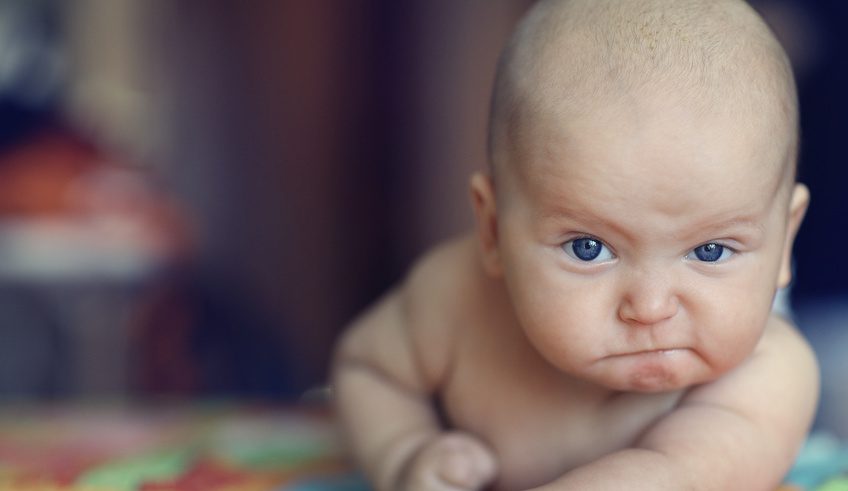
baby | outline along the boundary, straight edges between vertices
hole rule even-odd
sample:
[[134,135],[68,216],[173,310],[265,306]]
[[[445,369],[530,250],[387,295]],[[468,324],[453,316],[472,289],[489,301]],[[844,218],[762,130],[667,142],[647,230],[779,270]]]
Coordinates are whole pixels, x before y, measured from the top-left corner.
[[769,29],[744,1],[728,0],[542,0],[522,21],[502,56],[496,80],[490,124],[490,170],[470,178],[477,233],[443,244],[418,262],[405,281],[354,322],[339,343],[334,368],[334,388],[339,415],[355,457],[377,490],[684,490],[753,491],[775,489],[790,466],[811,422],[819,391],[815,356],[793,326],[770,312],[775,293],[790,282],[790,251],[809,199],[807,188],[794,182],[798,142],[796,92],[787,59]]

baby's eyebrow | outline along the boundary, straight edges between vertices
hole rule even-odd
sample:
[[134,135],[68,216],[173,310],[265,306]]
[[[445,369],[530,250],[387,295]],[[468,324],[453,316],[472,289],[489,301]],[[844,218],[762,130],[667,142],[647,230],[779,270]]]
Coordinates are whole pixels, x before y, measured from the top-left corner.
[[[762,217],[756,214],[733,216],[727,219],[727,215],[710,217],[690,223],[673,235],[681,240],[706,240],[723,235],[741,235],[755,239],[765,233],[765,227]],[[642,237],[638,227],[631,229],[625,224],[609,218],[584,210],[575,210],[560,206],[540,208],[537,217],[542,220],[548,220],[556,222],[564,220],[575,221],[586,224],[594,224],[612,231],[629,241],[638,242]]]
[[760,235],[765,233],[765,225],[760,217],[752,216],[746,216],[744,217],[736,217],[728,219],[708,220],[696,223],[690,228],[686,236],[707,236],[730,232],[739,233],[744,233],[752,235]]
[[542,209],[537,216],[542,220],[561,221],[566,220],[579,222],[585,224],[594,224],[612,231],[630,241],[637,241],[639,237],[638,231],[632,231],[627,228],[625,224],[622,224],[605,216],[600,215],[587,211],[570,209],[562,206],[556,206]]

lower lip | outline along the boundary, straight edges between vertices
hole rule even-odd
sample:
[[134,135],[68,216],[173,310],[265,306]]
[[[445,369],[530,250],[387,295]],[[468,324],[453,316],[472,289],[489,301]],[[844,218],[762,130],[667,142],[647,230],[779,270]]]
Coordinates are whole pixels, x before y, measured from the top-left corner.
[[680,385],[681,364],[685,363],[691,350],[684,348],[667,349],[644,351],[612,356],[608,359],[616,364],[628,386],[634,390],[651,392],[668,390],[676,388]]

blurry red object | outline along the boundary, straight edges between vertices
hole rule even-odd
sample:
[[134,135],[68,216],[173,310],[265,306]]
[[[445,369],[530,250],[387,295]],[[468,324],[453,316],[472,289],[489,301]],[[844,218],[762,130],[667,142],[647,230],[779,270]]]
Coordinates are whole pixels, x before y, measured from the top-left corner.
[[34,137],[0,154],[0,216],[26,216],[31,217],[69,213],[73,207],[71,196],[73,188],[79,178],[92,172],[101,165],[96,148],[80,139],[58,132],[51,131]]
[[191,252],[191,235],[183,211],[146,170],[107,156],[94,145],[69,132],[58,130],[45,130],[0,154],[0,239],[0,254],[11,264],[20,265],[9,275],[26,275],[29,267],[35,277],[49,275],[51,266],[57,275],[75,274],[113,265],[111,272],[137,272],[156,264],[183,261]]

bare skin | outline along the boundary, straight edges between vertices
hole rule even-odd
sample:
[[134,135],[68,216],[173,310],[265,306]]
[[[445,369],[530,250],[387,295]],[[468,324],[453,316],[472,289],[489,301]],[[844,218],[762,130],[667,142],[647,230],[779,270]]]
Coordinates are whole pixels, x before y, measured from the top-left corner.
[[[770,137],[750,134],[726,122],[685,119],[687,112],[650,99],[632,110],[662,113],[655,124],[630,125],[630,118],[609,118],[602,110],[563,131],[567,143],[554,143],[547,129],[537,128],[538,150],[524,158],[532,172],[502,178],[498,202],[491,177],[479,174],[472,177],[471,188],[478,221],[478,233],[439,247],[418,264],[406,281],[355,322],[339,346],[334,379],[340,414],[356,456],[378,490],[478,490],[492,484],[496,490],[644,489],[765,490],[776,488],[793,459],[811,421],[817,397],[817,369],[813,354],[794,328],[768,312],[776,290],[790,281],[789,250],[809,200],[805,186],[786,182],[780,166],[767,164],[780,153],[768,152]],[[583,261],[574,256],[574,242],[588,236],[604,246],[598,260]],[[677,169],[666,164],[692,156],[691,148],[710,148],[701,164]],[[695,255],[706,243],[726,248],[717,262],[704,262]],[[447,421],[439,419],[434,401],[440,401]],[[606,179],[596,179],[598,169],[605,169]],[[748,166],[751,154],[763,160]]]
[[[634,85],[599,99],[557,97],[559,71],[538,74],[551,103],[537,103],[507,144],[495,144],[496,176],[480,173],[471,177],[470,188],[477,225],[476,232],[443,244],[420,260],[403,282],[352,323],[337,347],[333,379],[339,415],[353,454],[378,491],[653,490],[765,491],[775,488],[789,468],[811,422],[818,395],[818,373],[814,355],[793,326],[770,313],[776,290],[789,284],[791,247],[810,198],[805,186],[794,183],[793,127],[784,93],[771,96],[756,85],[758,103],[692,98],[693,88],[677,82]],[[495,132],[509,133],[509,124],[495,125]],[[680,28],[673,35],[695,36]],[[574,109],[583,100],[592,108]]]
[[[666,393],[648,394],[603,391],[568,379],[540,360],[522,336],[515,333],[503,285],[484,274],[472,236],[444,245],[422,260],[404,284],[356,321],[343,341],[336,367],[336,397],[344,409],[340,413],[364,469],[378,490],[477,490],[495,481],[497,490],[536,489],[660,489],[690,489],[743,490],[774,489],[791,461],[808,424],[815,396],[816,365],[806,344],[788,323],[773,316],[752,358],[719,384]],[[431,397],[440,395],[451,423],[448,429],[439,424]],[[753,392],[761,396],[756,400],[736,402],[736,409],[724,401]],[[737,468],[720,476],[730,462]],[[440,345],[452,355],[431,349]]]

